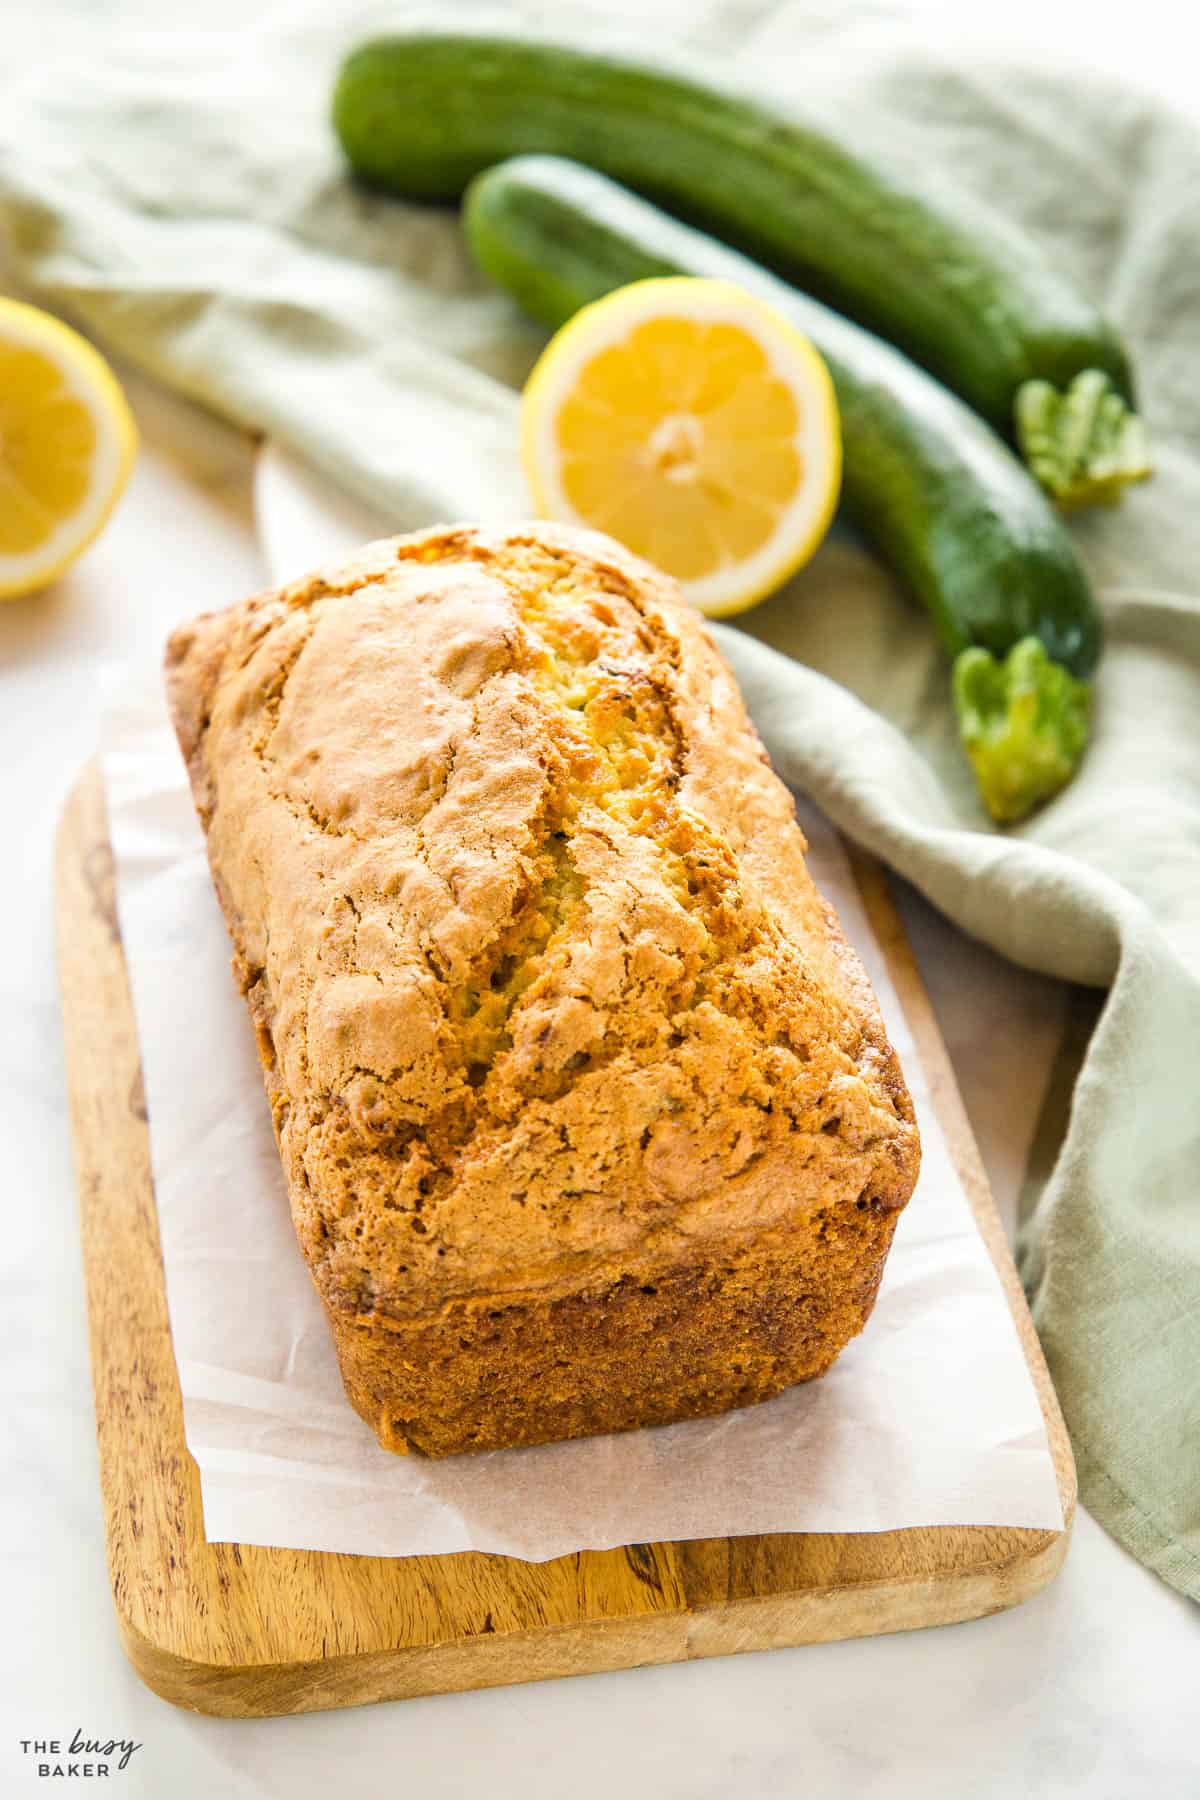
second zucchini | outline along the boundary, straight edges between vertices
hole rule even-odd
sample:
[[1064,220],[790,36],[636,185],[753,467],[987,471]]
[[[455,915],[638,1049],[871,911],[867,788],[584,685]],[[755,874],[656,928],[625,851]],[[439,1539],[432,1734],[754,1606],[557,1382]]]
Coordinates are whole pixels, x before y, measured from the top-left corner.
[[1021,817],[1069,780],[1086,743],[1090,676],[1100,652],[1101,628],[1086,578],[1064,527],[1007,447],[972,411],[898,352],[728,249],[670,218],[603,177],[558,158],[526,156],[480,176],[469,189],[463,222],[479,265],[541,323],[556,329],[582,306],[627,283],[653,276],[684,274],[725,279],[756,293],[790,318],[824,356],[837,390],[844,446],[843,497],[847,512],[931,616],[945,647],[955,659],[955,697],[963,739],[991,814],[1004,822]]

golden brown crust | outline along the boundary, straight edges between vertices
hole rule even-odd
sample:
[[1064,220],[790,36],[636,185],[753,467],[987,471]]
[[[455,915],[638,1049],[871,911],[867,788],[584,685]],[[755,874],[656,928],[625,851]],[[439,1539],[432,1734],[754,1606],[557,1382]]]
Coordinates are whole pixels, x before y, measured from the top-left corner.
[[388,1449],[440,1455],[607,1432],[708,1415],[768,1399],[786,1387],[821,1376],[870,1314],[898,1218],[897,1210],[878,1200],[861,1199],[809,1215],[797,1229],[756,1238],[748,1232],[655,1272],[653,1282],[628,1274],[551,1298],[455,1300],[436,1315],[414,1321],[332,1318],[344,1382],[351,1400]]
[[[538,525],[495,532],[448,528],[365,547],[351,563],[185,626],[167,648],[169,696],[256,1029],[299,1238],[332,1321],[350,1397],[390,1445],[445,1452],[615,1428],[739,1404],[820,1371],[863,1323],[920,1156],[910,1101],[863,972],[806,872],[803,837],[708,632],[666,579],[601,537]],[[658,1366],[637,1344],[663,1328],[664,1295],[689,1293],[672,1326],[679,1353]],[[774,1320],[754,1357],[731,1349]]]

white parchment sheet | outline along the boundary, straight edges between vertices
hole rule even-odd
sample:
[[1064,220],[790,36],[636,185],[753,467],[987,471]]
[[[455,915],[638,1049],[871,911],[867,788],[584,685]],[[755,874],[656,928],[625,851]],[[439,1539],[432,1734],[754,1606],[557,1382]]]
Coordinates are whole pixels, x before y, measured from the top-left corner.
[[935,1523],[1060,1527],[1061,1511],[1040,1409],[1001,1289],[948,1156],[914,1045],[838,839],[821,816],[801,807],[814,873],[867,966],[914,1096],[925,1149],[920,1185],[901,1221],[873,1319],[826,1376],[761,1406],[717,1418],[599,1439],[436,1461],[386,1454],[344,1398],[328,1328],[294,1239],[249,1021],[229,973],[230,949],[156,672],[129,689],[112,713],[103,754],[121,923],[141,1042],[160,1230],[189,1447],[199,1467],[208,1539],[374,1555],[426,1554],[478,1549],[536,1560],[632,1542],[789,1531],[874,1531]]

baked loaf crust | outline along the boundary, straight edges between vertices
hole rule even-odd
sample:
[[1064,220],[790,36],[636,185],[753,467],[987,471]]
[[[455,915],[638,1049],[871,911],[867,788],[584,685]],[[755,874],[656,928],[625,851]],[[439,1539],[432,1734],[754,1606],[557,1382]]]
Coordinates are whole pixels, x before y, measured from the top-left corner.
[[920,1147],[909,1096],[862,968],[811,881],[790,795],[773,773],[709,633],[669,580],[601,536],[535,525],[503,531],[444,529],[370,545],[347,563],[179,629],[167,648],[169,698],[257,1038],[297,1234],[328,1314],[348,1395],[387,1448],[443,1455],[662,1423],[746,1404],[821,1374],[869,1317],[897,1219],[916,1181]]

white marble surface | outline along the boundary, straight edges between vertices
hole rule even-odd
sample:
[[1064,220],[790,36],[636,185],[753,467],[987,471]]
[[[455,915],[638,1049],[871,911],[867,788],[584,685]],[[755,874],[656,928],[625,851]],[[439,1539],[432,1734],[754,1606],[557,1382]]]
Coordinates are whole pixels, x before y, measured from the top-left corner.
[[[1186,1800],[1200,1792],[1200,1759],[1194,1720],[1200,1613],[1145,1572],[1082,1515],[1064,1573],[1048,1591],[1017,1611],[952,1629],[278,1721],[230,1722],[187,1716],[149,1695],[126,1665],[117,1640],[105,1571],[53,952],[50,865],[56,814],[75,772],[92,750],[108,678],[132,659],[153,657],[174,620],[244,593],[260,579],[247,444],[139,382],[130,383],[146,442],[133,485],[111,528],[82,564],[49,595],[0,608],[0,780],[7,851],[0,888],[0,924],[10,952],[0,965],[0,1140],[5,1145],[6,1205],[0,1244],[0,1391],[0,1522],[5,1628],[0,1637],[0,1796],[45,1792],[19,1740],[85,1733],[138,1739],[142,1746],[111,1789],[144,1800],[395,1793],[427,1800],[479,1791],[495,1798],[662,1800],[799,1794],[889,1800],[1086,1795],[1088,1800]],[[914,897],[905,908],[1004,1211],[1012,1219],[1067,1001],[1064,989],[1010,969],[946,926]],[[1061,51],[1086,31],[1090,56],[1188,102],[1193,70],[1177,5],[1155,0],[1119,17],[1064,0],[1055,8],[1011,0],[1002,28]],[[50,0],[35,9],[0,7],[19,38],[59,16],[98,32],[118,8]],[[208,0],[203,28],[223,30],[238,12],[231,0]],[[940,30],[950,11],[942,0],[876,9],[920,11]],[[160,29],[174,6],[143,6],[147,27]]]

